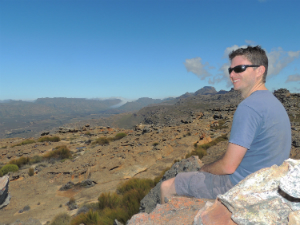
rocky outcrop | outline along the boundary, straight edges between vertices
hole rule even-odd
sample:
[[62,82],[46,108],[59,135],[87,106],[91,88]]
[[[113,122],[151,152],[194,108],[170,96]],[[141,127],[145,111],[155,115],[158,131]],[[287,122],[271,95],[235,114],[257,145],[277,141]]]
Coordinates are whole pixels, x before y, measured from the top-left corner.
[[[191,203],[194,199],[182,197],[174,197],[166,204],[162,205],[158,204],[156,208],[150,214],[142,213],[136,215],[132,217],[128,224],[132,225],[143,224],[182,224],[205,225],[220,224],[225,225],[244,224],[242,225],[263,224],[284,224],[293,225],[300,224],[300,160],[287,159],[280,167],[275,165],[271,167],[262,169],[250,175],[243,180],[222,196],[220,194],[213,204],[205,199],[196,199],[199,201],[197,204]],[[189,211],[183,211],[188,207]],[[163,222],[157,222],[158,220]]]
[[176,162],[171,168],[171,169],[167,171],[157,185],[141,200],[140,205],[140,212],[144,212],[148,213],[152,212],[156,205],[160,203],[160,186],[162,182],[168,179],[175,177],[178,173],[183,172],[198,171],[202,165],[202,163],[199,159],[198,156],[193,156],[189,158],[181,160],[180,162]]
[[191,223],[199,210],[201,208],[205,205],[205,201],[199,199],[182,197],[174,197],[167,203],[163,205],[158,204],[156,208],[150,214],[146,213],[142,213],[134,215],[130,220],[127,225],[154,225],[152,224],[159,225],[174,225],[191,224]]
[[9,177],[10,176],[6,175],[0,178],[0,209],[1,209],[9,204],[11,196],[10,195],[8,192],[9,186]]

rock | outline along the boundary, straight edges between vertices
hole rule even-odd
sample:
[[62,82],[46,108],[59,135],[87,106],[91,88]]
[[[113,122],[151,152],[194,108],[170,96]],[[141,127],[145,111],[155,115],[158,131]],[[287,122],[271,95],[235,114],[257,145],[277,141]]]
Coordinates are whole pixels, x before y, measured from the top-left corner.
[[87,188],[93,187],[96,183],[97,184],[95,181],[89,179],[82,181],[80,184],[80,186]]
[[296,176],[295,173],[299,171],[300,160],[287,159],[280,167],[275,165],[269,168],[262,169],[250,175],[243,180],[226,193],[218,196],[219,200],[232,212],[232,220],[239,224],[287,224],[289,214],[293,211],[300,210],[300,200],[287,195],[278,189],[280,185],[281,185],[285,191],[288,187],[293,189],[288,192],[297,196],[299,192],[294,190],[298,187],[295,183]]
[[71,199],[70,201],[65,204],[68,206],[69,210],[73,210],[78,208],[78,205],[77,205],[75,200]]
[[281,179],[280,182],[280,186],[279,184],[280,189],[289,195],[295,198],[300,198],[300,165],[298,165],[291,168],[293,166],[290,166],[288,174]]
[[293,211],[295,212],[291,212],[289,215],[289,221],[288,225],[300,225],[300,211]]
[[236,225],[236,223],[232,221],[231,217],[231,213],[220,201],[216,200],[215,200],[214,204],[207,202],[208,204],[204,205],[206,206],[200,210],[199,211],[196,216],[195,216],[193,225],[212,225],[216,224],[229,225]]
[[42,136],[49,135],[50,132],[49,131],[45,131],[40,134]]
[[140,212],[144,212],[148,213],[152,212],[152,211],[159,202],[160,204],[160,186],[162,182],[162,181],[175,177],[179,172],[183,172],[198,171],[202,165],[202,163],[199,159],[198,156],[191,156],[190,158],[181,160],[180,162],[176,162],[171,168],[171,169],[166,172],[163,177],[153,189],[151,189],[149,193],[141,200],[140,205]]
[[8,194],[9,186],[9,177],[10,176],[6,175],[0,178],[0,209],[1,209],[9,204],[10,202],[11,197],[9,193]]
[[68,183],[62,186],[59,190],[60,191],[64,191],[70,189],[74,186],[74,183],[70,181]]
[[89,211],[90,210],[87,206],[83,206],[77,210],[76,216],[82,213],[85,213]]
[[127,223],[127,225],[173,225],[191,224],[195,216],[199,210],[201,208],[205,205],[205,201],[198,199],[194,198],[178,197],[172,197],[169,202],[163,205],[158,204],[156,208],[149,214],[145,213],[140,213],[133,216]]

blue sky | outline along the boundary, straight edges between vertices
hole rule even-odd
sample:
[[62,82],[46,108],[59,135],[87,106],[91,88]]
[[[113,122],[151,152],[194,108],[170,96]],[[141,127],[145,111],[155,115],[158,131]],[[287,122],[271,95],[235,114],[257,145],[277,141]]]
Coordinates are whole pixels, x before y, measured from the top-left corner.
[[287,88],[292,92],[300,92],[300,0],[201,0],[197,1],[183,0],[151,0],[121,1],[109,0],[105,1],[47,0],[0,0],[0,100],[9,99],[33,99],[44,97],[106,98],[115,97],[122,97],[126,99],[136,99],[141,97],[162,98],[171,96],[176,97],[187,92],[194,92],[205,86],[213,86],[218,90],[228,90],[232,87],[228,79],[227,69],[229,65],[227,54],[235,48],[248,45],[260,45],[267,51],[270,65],[266,86],[271,91],[280,88]]

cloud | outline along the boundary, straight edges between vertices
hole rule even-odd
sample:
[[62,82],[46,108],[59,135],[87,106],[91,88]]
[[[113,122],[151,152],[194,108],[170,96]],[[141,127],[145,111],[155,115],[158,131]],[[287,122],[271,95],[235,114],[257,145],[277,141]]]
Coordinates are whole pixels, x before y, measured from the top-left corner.
[[232,45],[234,46],[228,47],[226,48],[223,55],[223,58],[228,58],[228,55],[233,51],[239,48],[247,48],[247,46],[245,45],[240,46],[236,45]]
[[245,40],[245,41],[248,45],[252,45],[252,46],[256,45],[256,42],[255,42],[251,40]]
[[292,82],[300,82],[300,74],[297,74],[293,75],[289,75],[286,81],[285,82],[285,83]]
[[203,60],[199,57],[195,57],[197,58],[187,59],[186,60],[184,64],[188,72],[191,72],[198,76],[201,80],[203,80],[207,77],[211,76],[211,74],[204,68],[206,67],[210,67],[208,63],[202,64],[201,60]]
[[269,62],[268,71],[268,77],[271,77],[279,74],[283,68],[284,68],[296,58],[298,58],[300,54],[300,51],[287,51],[289,52],[284,51],[281,47],[276,48],[278,49],[271,51],[273,52],[267,53],[267,54]]

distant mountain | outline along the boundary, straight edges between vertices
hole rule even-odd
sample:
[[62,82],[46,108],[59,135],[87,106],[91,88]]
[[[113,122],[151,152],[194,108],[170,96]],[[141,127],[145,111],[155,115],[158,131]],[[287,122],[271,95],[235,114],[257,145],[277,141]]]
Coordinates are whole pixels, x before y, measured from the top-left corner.
[[217,92],[214,87],[210,86],[204,86],[204,87],[195,92],[194,95],[204,95],[213,94],[217,94]]
[[229,92],[224,90],[219,90],[221,91],[217,92],[217,94],[225,94]]

